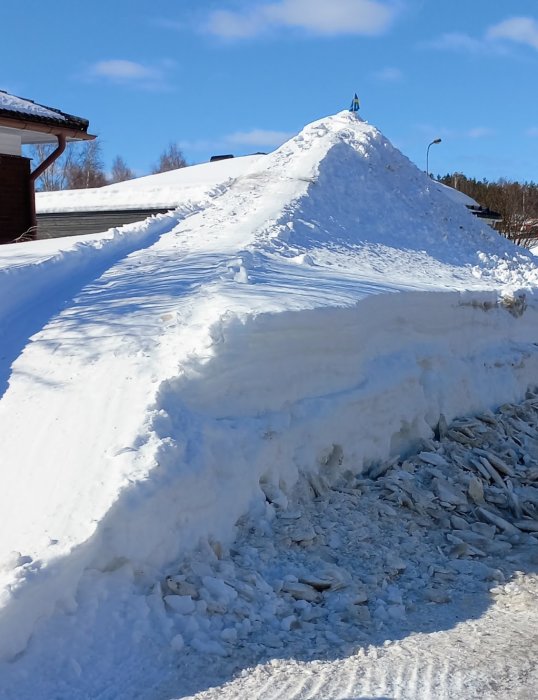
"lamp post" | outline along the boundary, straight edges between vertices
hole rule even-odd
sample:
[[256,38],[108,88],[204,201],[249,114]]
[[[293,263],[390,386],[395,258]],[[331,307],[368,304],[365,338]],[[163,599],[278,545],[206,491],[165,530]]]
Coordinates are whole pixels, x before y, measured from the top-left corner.
[[431,146],[432,145],[441,143],[441,138],[436,138],[429,144],[427,148],[426,163],[426,173],[429,177],[430,176],[429,169],[429,150]]

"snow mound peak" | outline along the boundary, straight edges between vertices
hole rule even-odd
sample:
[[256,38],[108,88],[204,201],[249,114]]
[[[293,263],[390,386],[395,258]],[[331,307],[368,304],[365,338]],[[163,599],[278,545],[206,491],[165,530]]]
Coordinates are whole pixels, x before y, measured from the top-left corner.
[[519,264],[535,269],[530,256],[477,219],[461,204],[452,200],[374,127],[350,112],[346,111],[314,122],[268,157],[265,163],[267,170],[303,183],[303,190],[299,186],[294,198],[282,207],[282,215],[264,232],[274,239],[274,246],[282,253],[287,246],[296,255],[320,248],[357,254],[368,270],[383,256],[394,271],[403,254],[407,266],[413,262],[421,268],[427,260],[449,272],[451,268],[477,267],[471,273],[476,277],[493,275],[498,281],[507,282],[506,259],[516,257],[519,274]]

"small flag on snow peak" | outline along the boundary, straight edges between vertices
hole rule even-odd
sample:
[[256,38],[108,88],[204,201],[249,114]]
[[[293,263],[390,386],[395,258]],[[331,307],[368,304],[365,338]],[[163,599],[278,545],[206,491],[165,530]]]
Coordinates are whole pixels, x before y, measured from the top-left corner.
[[358,112],[360,108],[360,104],[359,99],[356,93],[355,94],[351,104],[349,111],[354,112]]

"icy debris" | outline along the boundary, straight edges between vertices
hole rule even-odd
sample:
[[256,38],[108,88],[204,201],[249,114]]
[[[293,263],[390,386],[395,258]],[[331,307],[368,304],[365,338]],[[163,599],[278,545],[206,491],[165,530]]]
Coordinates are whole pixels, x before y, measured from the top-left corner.
[[477,510],[479,514],[487,521],[491,522],[501,530],[506,532],[509,534],[518,534],[518,528],[507,521],[507,520],[485,508],[480,508],[480,506]]
[[476,504],[484,504],[484,493],[483,482],[479,478],[475,477],[471,477],[468,484],[468,494],[471,500]]
[[169,622],[170,645],[177,650],[190,647],[204,654],[229,655],[241,648],[258,657],[265,650],[292,649],[305,654],[321,645],[338,646],[361,638],[362,634],[396,625],[400,633],[419,604],[445,605],[458,602],[471,592],[503,583],[511,573],[512,562],[534,556],[538,526],[538,396],[531,391],[519,406],[503,405],[497,413],[487,412],[474,419],[460,419],[439,431],[440,441],[423,441],[422,450],[404,460],[397,458],[370,468],[367,476],[337,471],[342,455],[331,453],[322,468],[334,460],[331,476],[304,475],[292,493],[285,493],[281,486],[262,482],[261,487],[272,507],[264,523],[242,519],[238,538],[228,553],[215,551],[214,544],[205,543],[161,583],[163,610]]
[[164,597],[165,603],[175,612],[182,614],[189,614],[194,612],[196,608],[195,604],[193,600],[190,596],[184,596],[168,595]]
[[335,583],[339,584],[340,581],[331,580],[327,578],[321,578],[314,575],[304,574],[299,578],[299,582],[307,585],[311,587],[318,592],[322,592],[330,589],[334,587]]
[[300,582],[286,581],[280,590],[285,593],[289,593],[294,598],[298,600],[303,600],[309,602],[317,602],[321,600],[321,596],[319,592],[311,586]]
[[268,502],[273,504],[283,509],[286,509],[288,505],[288,501],[287,497],[283,491],[277,485],[265,481],[260,479],[260,486]]
[[166,584],[172,593],[181,596],[190,596],[193,598],[198,598],[198,591],[194,585],[185,580],[185,576],[168,576],[166,579]]
[[434,478],[433,483],[434,491],[441,501],[454,505],[464,505],[467,503],[467,499],[462,490],[454,487],[449,481],[442,478]]
[[181,651],[182,651],[185,645],[184,642],[183,638],[181,634],[176,634],[172,639],[170,643],[172,648],[176,651],[180,652]]
[[521,520],[513,522],[515,527],[522,531],[527,532],[538,532],[538,521],[529,519]]
[[440,604],[446,603],[450,602],[451,598],[450,593],[446,589],[436,588],[426,588],[424,591],[424,597],[430,602]]
[[436,452],[421,452],[418,456],[420,460],[421,460],[427,464],[430,464],[435,466],[444,467],[448,466],[446,459],[441,455]]
[[316,533],[311,523],[304,518],[297,521],[288,531],[288,535],[291,541],[305,545],[312,543],[316,536]]

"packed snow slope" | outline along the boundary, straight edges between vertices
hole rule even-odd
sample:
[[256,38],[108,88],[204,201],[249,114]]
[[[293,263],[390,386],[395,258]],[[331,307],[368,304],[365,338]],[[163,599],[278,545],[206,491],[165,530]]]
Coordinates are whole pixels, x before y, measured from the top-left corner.
[[294,485],[300,473],[331,467],[354,470],[409,448],[416,439],[429,437],[441,413],[450,418],[522,397],[528,385],[536,381],[538,365],[535,290],[538,279],[536,258],[506,241],[449,198],[371,126],[347,112],[314,123],[269,156],[255,160],[245,173],[183,204],[174,213],[81,242],[47,241],[2,247],[0,284],[10,292],[1,302],[3,395],[0,404],[1,442],[0,510],[5,525],[0,532],[0,655],[11,659],[25,648],[38,621],[61,609],[76,609],[77,593],[89,571],[107,576],[119,567],[130,566],[135,580],[156,580],[170,563],[204,539],[230,541],[238,517],[265,507],[264,489]]

